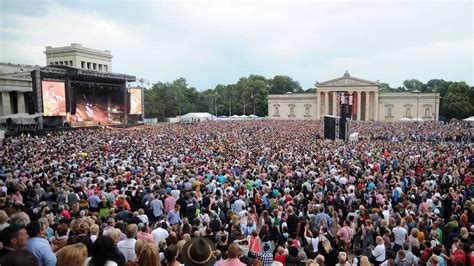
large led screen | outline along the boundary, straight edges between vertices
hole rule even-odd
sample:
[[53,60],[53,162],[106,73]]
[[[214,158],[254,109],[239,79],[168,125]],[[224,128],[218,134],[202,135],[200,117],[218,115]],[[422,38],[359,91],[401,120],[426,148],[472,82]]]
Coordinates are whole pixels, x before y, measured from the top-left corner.
[[44,116],[66,116],[66,103],[65,90],[65,86],[64,82],[50,81],[42,80],[42,88],[43,110]]
[[130,95],[130,114],[142,114],[142,93],[141,89],[129,89]]

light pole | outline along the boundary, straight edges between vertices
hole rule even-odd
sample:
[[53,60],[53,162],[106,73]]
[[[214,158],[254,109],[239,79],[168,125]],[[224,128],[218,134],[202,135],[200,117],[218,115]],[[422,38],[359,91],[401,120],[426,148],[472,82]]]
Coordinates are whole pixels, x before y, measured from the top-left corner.
[[418,112],[419,108],[418,110],[419,103],[420,93],[422,93],[418,90],[414,90],[413,92],[412,90],[412,93],[416,93],[417,95],[417,115],[416,120],[418,124],[419,118],[419,114]]
[[217,119],[217,107],[216,103],[217,93],[215,93],[214,96],[214,102],[215,116]]
[[430,92],[434,93],[434,105],[433,120],[434,124],[436,124],[437,118],[437,108],[436,110],[437,104],[437,97],[436,92],[437,94],[437,88],[436,83],[434,88],[430,87],[427,87],[432,91]]
[[[437,119],[437,112],[438,114],[437,109],[437,84],[436,85],[435,83],[434,93],[435,93],[434,97],[435,95],[434,111],[434,122],[436,125]],[[437,82],[437,81],[436,79],[436,84]]]
[[252,90],[253,105],[253,115],[257,115],[256,114],[255,111],[256,113],[255,104],[255,96],[254,87]]

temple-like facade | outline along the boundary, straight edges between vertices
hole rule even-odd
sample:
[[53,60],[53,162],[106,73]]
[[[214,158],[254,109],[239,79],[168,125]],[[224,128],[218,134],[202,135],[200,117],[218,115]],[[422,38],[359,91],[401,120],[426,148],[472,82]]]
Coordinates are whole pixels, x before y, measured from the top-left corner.
[[325,115],[340,115],[340,103],[345,100],[351,102],[352,106],[352,120],[365,121],[397,121],[401,119],[426,120],[437,120],[439,112],[439,102],[440,98],[438,93],[379,93],[380,82],[368,80],[352,77],[347,71],[342,77],[315,84],[316,88],[316,94],[299,94],[291,93],[268,96],[268,117],[274,119],[308,119],[319,120]]

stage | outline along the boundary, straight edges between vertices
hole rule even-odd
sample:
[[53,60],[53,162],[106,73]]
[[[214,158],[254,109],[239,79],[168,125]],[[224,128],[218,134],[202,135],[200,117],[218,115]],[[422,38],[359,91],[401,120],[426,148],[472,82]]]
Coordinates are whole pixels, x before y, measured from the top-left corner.
[[44,114],[38,118],[38,129],[49,128],[115,126],[142,123],[143,119],[144,102],[143,97],[143,89],[127,87],[127,82],[132,82],[136,80],[135,76],[114,73],[83,69],[60,65],[42,67],[31,72],[33,83],[33,99],[34,111]]

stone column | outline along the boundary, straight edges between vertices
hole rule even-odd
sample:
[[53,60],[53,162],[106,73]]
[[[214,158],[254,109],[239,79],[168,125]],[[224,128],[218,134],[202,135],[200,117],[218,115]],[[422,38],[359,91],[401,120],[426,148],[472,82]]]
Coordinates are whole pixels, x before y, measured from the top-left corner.
[[332,95],[332,115],[335,115],[333,116],[337,115],[337,93],[333,92]]
[[363,120],[361,118],[361,93],[359,90],[357,93],[357,116],[356,120],[359,121]]
[[25,113],[26,111],[25,103],[24,94],[23,92],[17,92],[17,99],[18,113]]
[[2,115],[4,116],[9,115],[11,114],[11,110],[10,97],[9,91],[3,91],[1,97],[2,95]]
[[323,92],[325,97],[325,104],[324,111],[324,115],[329,115],[329,92]]
[[370,116],[369,111],[370,113],[370,107],[369,109],[370,105],[370,93],[371,92],[367,91],[365,93],[365,121],[369,121],[370,120]]
[[317,99],[316,108],[316,119],[319,120],[321,119],[320,115],[321,109],[321,95],[322,95],[321,93],[317,93],[317,97],[316,101]]
[[378,92],[375,92],[374,95],[374,109],[375,107],[374,116],[374,120],[377,121],[379,120],[379,109],[378,96]]

